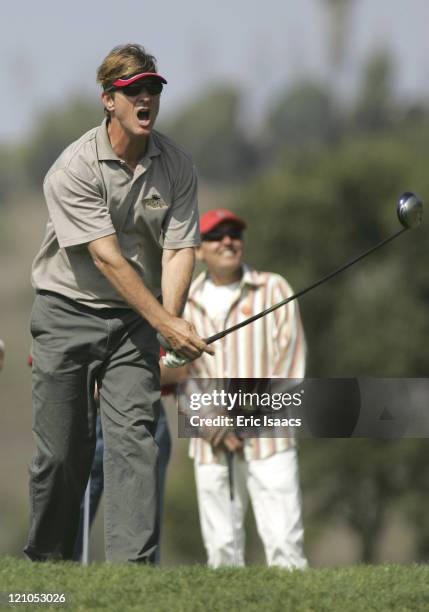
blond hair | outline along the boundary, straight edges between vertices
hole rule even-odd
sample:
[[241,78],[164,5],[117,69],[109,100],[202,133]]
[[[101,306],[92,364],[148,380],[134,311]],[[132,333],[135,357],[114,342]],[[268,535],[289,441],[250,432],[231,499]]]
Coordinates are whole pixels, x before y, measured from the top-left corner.
[[104,59],[97,71],[97,81],[105,91],[108,89],[116,79],[123,77],[145,72],[156,72],[157,70],[155,57],[147,53],[144,47],[138,44],[130,43],[114,47]]

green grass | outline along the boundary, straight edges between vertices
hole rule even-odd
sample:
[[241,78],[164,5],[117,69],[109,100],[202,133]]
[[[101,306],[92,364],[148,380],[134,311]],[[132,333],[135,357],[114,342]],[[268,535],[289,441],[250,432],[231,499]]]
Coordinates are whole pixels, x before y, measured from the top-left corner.
[[[314,569],[290,572],[275,568],[250,567],[241,569],[225,568],[214,570],[199,566],[159,569],[136,565],[93,564],[86,568],[72,563],[36,564],[4,556],[0,561],[0,592],[65,593],[68,603],[56,606],[14,605],[15,609],[71,610],[76,611],[99,610],[107,611],[196,612],[241,611],[252,612],[281,611],[291,612],[408,611],[429,611],[429,567],[416,565],[408,566],[391,565],[371,566],[358,566],[336,569]],[[3,603],[0,609],[5,610],[14,608]]]

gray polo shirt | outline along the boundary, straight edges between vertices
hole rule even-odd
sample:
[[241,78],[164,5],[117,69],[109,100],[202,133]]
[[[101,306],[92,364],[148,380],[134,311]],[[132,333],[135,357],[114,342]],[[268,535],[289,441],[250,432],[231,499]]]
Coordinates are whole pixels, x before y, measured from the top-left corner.
[[191,159],[181,148],[159,132],[153,131],[149,139],[146,154],[133,173],[113,151],[108,137],[106,119],[102,125],[89,131],[65,150],[50,169],[44,181],[44,192],[49,214],[44,241],[33,263],[32,284],[36,289],[53,291],[94,308],[113,307],[130,307],[95,266],[87,248],[87,242],[116,233],[122,254],[137,271],[148,289],[158,298],[161,293],[161,258],[163,249],[177,249],[199,245],[196,171]]

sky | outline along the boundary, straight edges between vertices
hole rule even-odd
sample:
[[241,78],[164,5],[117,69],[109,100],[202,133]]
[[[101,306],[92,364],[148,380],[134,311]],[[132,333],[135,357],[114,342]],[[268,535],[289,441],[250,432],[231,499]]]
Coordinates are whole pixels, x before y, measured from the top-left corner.
[[[0,141],[23,137],[37,120],[38,113],[48,106],[64,104],[68,97],[77,93],[95,98],[100,94],[95,83],[96,68],[113,46],[126,42],[139,42],[157,57],[159,70],[169,80],[162,101],[164,116],[173,113],[210,85],[223,81],[235,82],[243,89],[249,122],[257,122],[258,116],[276,93],[304,76],[323,80],[328,78],[326,0],[182,0],[122,1],[80,0],[66,2],[59,0],[24,1],[4,3],[2,13],[2,34],[0,38],[0,70],[7,86],[0,97]],[[356,86],[360,68],[365,60],[376,49],[387,47],[392,53],[397,66],[397,93],[402,97],[429,97],[429,38],[426,33],[429,20],[429,2],[425,0],[354,0],[347,40],[348,44],[342,86],[345,94],[352,92]]]

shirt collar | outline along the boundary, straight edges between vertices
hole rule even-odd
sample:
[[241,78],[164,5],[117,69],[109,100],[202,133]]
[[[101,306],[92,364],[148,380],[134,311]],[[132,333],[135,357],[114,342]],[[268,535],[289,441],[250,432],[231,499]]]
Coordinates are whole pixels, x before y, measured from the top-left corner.
[[[266,283],[266,280],[263,275],[259,273],[245,264],[242,265],[243,273],[240,282],[239,288],[241,293],[245,287],[256,288]],[[199,294],[202,289],[204,284],[209,277],[208,271],[206,270],[199,275],[192,284],[190,290],[188,299],[196,303],[199,303]]]
[[[97,130],[96,137],[98,156],[99,161],[111,161],[109,160],[121,161],[112,148],[107,131],[107,118],[105,118]],[[150,158],[159,155],[161,152],[156,143],[156,137],[151,133],[148,140],[148,144],[145,156]]]
[[241,279],[241,284],[240,282],[241,287],[247,286],[251,286],[256,287],[263,285],[266,281],[264,277],[259,273],[245,264],[243,264],[243,275]]

